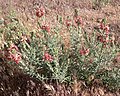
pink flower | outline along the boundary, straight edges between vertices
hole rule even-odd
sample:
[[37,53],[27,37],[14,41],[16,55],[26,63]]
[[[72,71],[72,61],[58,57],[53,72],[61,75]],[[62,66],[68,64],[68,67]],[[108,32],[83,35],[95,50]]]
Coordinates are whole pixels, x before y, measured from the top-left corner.
[[101,35],[97,37],[97,40],[103,43],[104,41],[103,35],[102,37]]
[[17,65],[21,60],[21,54],[20,53],[18,54],[14,54],[12,59]]
[[83,22],[81,17],[79,16],[78,16],[74,18],[74,20],[77,25],[77,26],[82,25],[83,25]]
[[108,33],[109,35],[109,31],[110,29],[108,25],[104,27],[104,29],[107,35]]
[[45,24],[46,25],[42,25],[41,28],[41,29],[46,31],[49,32],[50,32],[50,26]]
[[11,51],[15,49],[17,51],[18,51],[18,47],[14,44],[11,44],[9,49],[8,47],[8,50]]
[[83,49],[79,51],[80,53],[80,55],[88,55],[89,53],[89,49]]
[[14,54],[10,53],[12,52],[7,52],[9,53],[5,54],[5,58],[8,60],[12,60],[14,58]]
[[41,17],[45,14],[45,9],[42,7],[36,10],[36,16],[40,18]]
[[16,63],[17,65],[21,60],[21,54],[19,53],[13,54],[12,52],[8,52],[8,53],[5,57],[8,61],[12,61]]
[[102,23],[100,25],[100,29],[105,31],[108,36],[110,30],[109,26]]
[[101,36],[98,36],[97,40],[100,41],[100,42],[106,44],[104,43],[112,42],[110,41],[108,36],[104,37],[100,35]]
[[47,61],[52,62],[53,60],[52,56],[48,53],[45,53],[43,57],[43,60]]
[[66,20],[66,26],[68,27],[72,25],[72,24],[71,20]]
[[[19,63],[21,59],[21,55],[19,51],[17,46],[13,44],[12,43],[9,49],[8,47],[8,50],[4,52],[4,56],[7,60],[15,62],[17,65]],[[14,53],[11,51],[15,50],[15,52]]]

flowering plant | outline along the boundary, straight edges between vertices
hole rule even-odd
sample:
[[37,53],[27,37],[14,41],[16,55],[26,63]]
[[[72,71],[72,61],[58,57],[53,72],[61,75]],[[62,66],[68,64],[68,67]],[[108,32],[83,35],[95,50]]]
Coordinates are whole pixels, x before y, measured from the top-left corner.
[[37,8],[36,11],[36,16],[40,18],[41,17],[45,14],[45,10],[42,6],[41,8]]
[[[63,27],[62,19],[60,19],[58,23],[62,25],[62,27],[58,28],[56,27],[51,29],[50,25],[45,24],[47,23],[41,25],[42,21],[37,21],[39,29],[34,32],[30,32],[29,35],[24,32],[24,34],[23,35],[23,30],[20,30],[20,32],[12,34],[13,30],[13,29],[5,32],[11,33],[6,37],[11,37],[6,39],[7,43],[7,47],[3,48],[5,50],[0,51],[7,62],[9,61],[13,63],[16,63],[19,68],[25,73],[37,78],[38,79],[42,81],[52,79],[57,80],[60,82],[71,82],[73,78],[73,74],[79,80],[83,80],[88,84],[89,84],[96,79],[98,79],[102,80],[107,85],[110,79],[110,83],[109,85],[117,87],[120,87],[119,80],[120,73],[119,68],[118,68],[114,66],[113,68],[113,61],[116,55],[116,53],[120,52],[119,45],[115,45],[115,41],[114,37],[111,32],[110,34],[110,29],[108,25],[106,23],[102,22],[101,22],[99,28],[98,26],[98,30],[94,29],[92,31],[94,32],[87,32],[84,26],[83,20],[80,16],[76,15],[73,20],[67,18]],[[66,47],[65,41],[63,36],[61,36],[61,29],[62,31],[64,26],[66,32],[68,32],[67,39],[69,44]],[[45,15],[45,11],[43,9],[39,9],[36,13],[37,18],[38,17],[42,17],[38,19],[40,19]],[[10,29],[6,26],[6,30]]]

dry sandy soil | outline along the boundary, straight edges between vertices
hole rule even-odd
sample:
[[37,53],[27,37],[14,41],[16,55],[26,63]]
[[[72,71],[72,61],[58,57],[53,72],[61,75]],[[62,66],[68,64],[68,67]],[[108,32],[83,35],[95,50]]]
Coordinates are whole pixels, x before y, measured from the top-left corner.
[[[6,21],[6,16],[10,14],[12,10],[13,11],[15,12],[16,16],[23,24],[25,26],[29,29],[28,30],[32,31],[36,29],[36,25],[37,19],[35,15],[35,8],[40,6],[44,6],[46,10],[46,22],[49,22],[52,26],[56,25],[56,20],[57,14],[61,15],[64,19],[68,16],[73,16],[74,14],[74,10],[76,7],[79,11],[79,14],[83,19],[85,23],[85,27],[87,31],[91,31],[94,27],[99,25],[98,20],[105,18],[107,19],[107,22],[110,26],[111,32],[115,33],[118,40],[119,42],[120,40],[120,0],[111,0],[111,2],[105,6],[99,6],[101,7],[96,6],[95,7],[91,0],[0,0],[0,18],[4,18]],[[48,90],[45,84],[41,84],[40,82],[21,73],[12,72],[12,69],[1,61],[0,62],[0,96],[120,96],[120,90],[117,92],[112,93],[103,87],[94,85],[89,88],[90,87],[82,88],[84,89],[79,88],[79,95],[75,95],[75,93],[71,91],[72,89],[63,85],[52,84],[48,86],[58,86],[53,89],[50,87],[52,89]],[[117,62],[120,64],[120,61]],[[56,95],[53,94],[56,93]]]

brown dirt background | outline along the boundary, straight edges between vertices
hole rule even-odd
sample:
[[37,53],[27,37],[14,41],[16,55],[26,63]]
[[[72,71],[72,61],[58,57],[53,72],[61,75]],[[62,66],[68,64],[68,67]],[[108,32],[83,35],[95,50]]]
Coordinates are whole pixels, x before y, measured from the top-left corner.
[[[117,37],[118,41],[120,41],[120,0],[111,0],[111,2],[105,6],[103,6],[100,8],[93,9],[93,5],[92,0],[0,0],[0,18],[7,19],[6,16],[9,15],[11,10],[16,12],[16,16],[22,24],[28,28],[28,30],[32,31],[36,29],[36,25],[37,19],[35,15],[35,8],[39,6],[44,6],[46,10],[46,22],[50,22],[51,25],[54,26],[57,24],[56,18],[57,14],[61,15],[64,19],[68,16],[73,16],[74,14],[74,10],[76,7],[79,11],[79,14],[83,19],[85,23],[85,27],[87,31],[91,31],[94,27],[99,25],[100,24],[96,21],[103,18],[107,18],[107,22],[110,26],[111,32],[113,32]],[[109,91],[105,88],[100,86],[93,85],[92,87],[88,88],[83,88],[83,89],[79,87],[79,95],[75,95],[75,94],[72,89],[63,85],[57,84],[59,85],[52,83],[53,84],[48,84],[49,86],[54,86],[54,90],[50,87],[52,89],[48,91],[48,90],[45,86],[45,84],[42,84],[38,81],[33,78],[32,78],[21,73],[21,74],[12,69],[6,64],[4,64],[1,60],[0,65],[0,96],[120,96],[120,90],[117,90],[119,91],[113,93]],[[64,36],[68,36],[64,29],[62,30],[66,35]],[[117,63],[120,64],[120,61]]]

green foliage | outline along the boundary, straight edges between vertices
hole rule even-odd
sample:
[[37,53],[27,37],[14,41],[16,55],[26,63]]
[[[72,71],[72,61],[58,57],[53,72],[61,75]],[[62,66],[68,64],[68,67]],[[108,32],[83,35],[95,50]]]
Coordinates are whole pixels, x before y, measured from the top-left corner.
[[24,35],[27,31],[27,29],[21,24],[19,20],[15,17],[8,16],[5,21],[4,19],[2,20],[1,21],[2,26],[1,24],[0,29],[1,27],[0,32],[0,37],[2,38],[0,38],[2,42],[2,44],[7,44],[8,47],[9,45],[9,44],[13,43],[18,44],[19,42],[19,40],[23,33]]
[[[84,80],[90,84],[89,79],[92,75],[93,77],[92,81],[95,79],[100,79],[108,86],[110,86],[114,88],[120,88],[120,85],[118,83],[120,82],[120,78],[119,69],[118,67],[113,67],[113,59],[115,58],[117,51],[118,53],[119,47],[115,46],[114,43],[107,43],[107,44],[104,48],[104,44],[98,41],[97,40],[97,34],[99,34],[99,31],[95,30],[92,33],[88,33],[82,30],[80,29],[82,28],[78,28],[78,30],[72,28],[71,33],[71,45],[74,45],[71,50],[72,50],[71,66],[70,67],[71,73],[75,73],[78,79],[83,80]],[[90,49],[90,53],[86,56],[84,55],[80,55],[79,50],[81,47],[85,47]],[[104,31],[100,31],[100,35],[101,33],[104,37]],[[110,39],[110,36],[109,37]],[[91,60],[93,61],[90,61]]]
[[[41,33],[39,30],[39,32],[43,37],[44,38],[40,38],[36,37],[35,33],[32,33],[31,38],[31,40],[29,44],[26,42],[21,43],[19,46],[20,47],[23,58],[19,65],[21,65],[20,68],[21,68],[26,72],[32,76],[34,76],[43,81],[43,80],[48,79],[55,79],[61,82],[65,81],[69,78],[67,72],[69,64],[68,66],[68,64],[67,53],[65,53],[63,45],[65,44],[61,43],[61,38],[58,33],[54,33],[54,35],[51,35],[44,30],[43,29]],[[43,60],[43,59],[45,52],[48,52],[53,57],[53,61],[50,62],[50,61]],[[66,54],[63,54],[64,53]]]
[[[11,22],[9,24],[5,25],[1,32],[5,33],[5,40],[6,44],[13,43],[17,44],[17,46],[22,55],[22,59],[21,60],[17,66],[26,74],[28,74],[42,81],[52,79],[57,80],[60,82],[71,82],[73,77],[73,75],[77,77],[78,80],[83,80],[88,84],[92,83],[93,80],[98,79],[102,80],[105,85],[112,89],[119,88],[120,88],[120,72],[119,67],[117,67],[113,66],[113,60],[115,57],[117,52],[120,52],[120,50],[119,45],[115,45],[115,41],[112,41],[112,34],[110,33],[108,34],[105,29],[101,29],[97,30],[94,29],[92,33],[88,33],[85,29],[78,25],[79,26],[74,26],[66,27],[69,32],[70,36],[70,47],[69,45],[66,49],[65,44],[63,39],[59,32],[60,28],[54,28],[50,30],[50,32],[47,31],[47,27],[45,25],[43,30],[39,21],[38,24],[41,29],[42,30],[36,30],[36,32],[31,32],[31,33],[28,39],[26,32],[27,34],[25,27],[20,25],[19,20],[18,20],[14,18],[10,18]],[[62,22],[63,22],[61,18],[58,19],[60,20],[58,20],[63,27]],[[22,37],[22,36],[26,36],[25,40],[21,41]],[[94,78],[90,79],[91,75]],[[106,24],[104,24],[104,27],[106,28]],[[97,38],[100,36],[102,39]]]

